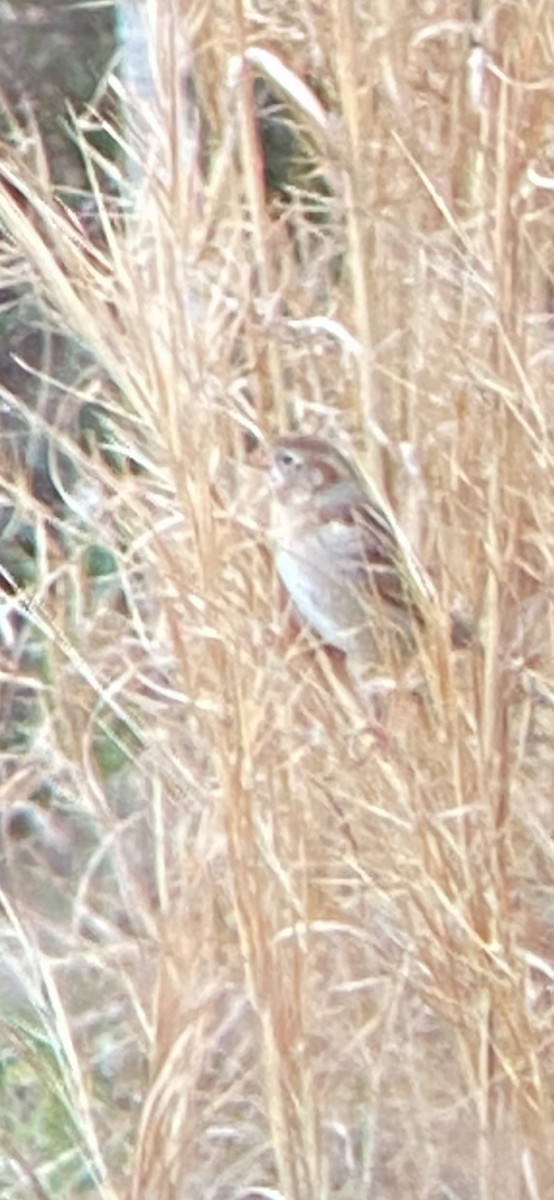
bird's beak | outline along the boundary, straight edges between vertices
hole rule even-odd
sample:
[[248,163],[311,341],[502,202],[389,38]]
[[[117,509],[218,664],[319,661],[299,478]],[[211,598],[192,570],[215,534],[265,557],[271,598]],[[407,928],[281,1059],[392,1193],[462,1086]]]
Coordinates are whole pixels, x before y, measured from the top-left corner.
[[253,452],[249,455],[248,460],[250,464],[260,469],[266,470],[270,467],[271,459],[269,447],[267,443],[259,443]]

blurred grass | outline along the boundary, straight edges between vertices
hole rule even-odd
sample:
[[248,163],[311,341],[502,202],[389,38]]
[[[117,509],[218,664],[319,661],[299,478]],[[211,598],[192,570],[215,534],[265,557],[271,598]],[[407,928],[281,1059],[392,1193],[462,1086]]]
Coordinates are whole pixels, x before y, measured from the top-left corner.
[[[548,5],[484,5],[477,26],[459,3],[443,4],[439,19],[423,4],[262,4],[247,10],[239,1],[184,11],[191,45],[176,44],[177,3],[155,13],[156,93],[146,122],[136,122],[130,152],[144,167],[116,204],[95,183],[100,151],[87,149],[85,118],[75,132],[91,184],[91,214],[71,212],[15,141],[1,163],[2,264],[54,337],[66,339],[74,380],[43,367],[44,402],[29,413],[21,397],[4,386],[2,402],[28,424],[58,499],[38,488],[29,453],[1,439],[2,503],[17,513],[25,557],[2,607],[0,677],[3,724],[22,685],[38,700],[29,736],[2,744],[2,951],[3,1109],[18,1100],[0,1138],[0,1176],[5,1196],[199,1197],[304,1200],[417,1197],[491,1200],[551,1196],[554,1080],[551,1038],[553,960],[551,543],[552,224],[550,179],[553,21]],[[322,432],[351,446],[381,480],[437,583],[446,610],[458,592],[479,620],[479,638],[462,657],[434,644],[419,667],[427,682],[420,699],[398,693],[381,728],[350,696],[333,662],[286,637],[264,544],[264,506],[253,443],[285,427]],[[273,193],[256,123],[254,76],[282,94],[300,146],[309,144],[308,173]],[[192,71],[201,112],[197,145],[182,136]],[[276,51],[291,73],[283,78],[260,50]]]

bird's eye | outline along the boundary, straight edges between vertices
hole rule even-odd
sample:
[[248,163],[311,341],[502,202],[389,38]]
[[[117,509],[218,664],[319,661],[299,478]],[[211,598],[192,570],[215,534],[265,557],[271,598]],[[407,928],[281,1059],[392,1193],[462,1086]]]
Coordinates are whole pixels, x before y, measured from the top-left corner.
[[285,449],[281,449],[279,453],[279,461],[282,466],[288,468],[297,464],[297,459],[293,452]]

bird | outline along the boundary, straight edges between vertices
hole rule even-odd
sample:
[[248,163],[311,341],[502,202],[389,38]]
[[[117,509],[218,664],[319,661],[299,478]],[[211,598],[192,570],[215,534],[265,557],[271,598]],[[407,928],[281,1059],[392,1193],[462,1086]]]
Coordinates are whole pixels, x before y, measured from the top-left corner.
[[[281,434],[273,440],[268,457],[270,503],[269,540],[275,568],[301,624],[308,625],[326,646],[341,652],[351,664],[373,669],[406,661],[416,649],[419,641],[439,612],[436,590],[388,506],[349,457],[325,437],[300,434]],[[460,621],[451,617],[451,634],[454,644],[463,644],[467,638]]]

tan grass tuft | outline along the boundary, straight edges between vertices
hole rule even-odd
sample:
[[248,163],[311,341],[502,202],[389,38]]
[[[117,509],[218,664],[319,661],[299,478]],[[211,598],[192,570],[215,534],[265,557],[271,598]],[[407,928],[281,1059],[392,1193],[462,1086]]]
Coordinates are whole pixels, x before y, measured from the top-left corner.
[[[549,4],[500,4],[476,22],[453,0],[432,16],[424,4],[284,3],[177,5],[152,9],[153,96],[125,100],[131,179],[121,165],[117,203],[101,188],[104,166],[77,115],[73,129],[90,189],[90,207],[71,212],[50,184],[34,126],[34,158],[15,137],[0,162],[1,251],[7,282],[24,291],[38,327],[63,340],[62,360],[25,364],[45,400],[32,409],[7,380],[0,402],[47,450],[67,499],[60,517],[34,487],[28,460],[2,440],[2,498],[36,529],[38,570],[25,587],[6,564],[0,687],[7,706],[17,684],[39,712],[32,738],[16,754],[2,743],[2,1002],[6,1071],[14,1096],[0,1168],[5,1194],[180,1200],[433,1198],[553,1197],[552,902],[552,532],[551,111],[554,26]],[[370,469],[417,544],[445,615],[457,598],[475,615],[478,636],[458,655],[438,635],[413,668],[418,685],[369,710],[352,694],[338,665],[307,638],[288,640],[264,540],[264,492],[253,443],[287,427],[341,437]],[[257,71],[277,88],[313,174],[325,178],[324,218],[314,221],[307,173],[280,198],[267,192],[254,84]],[[103,409],[107,439],[85,444],[74,432],[93,405]],[[113,578],[98,578],[86,566],[99,548],[111,557]],[[64,455],[71,458],[79,480],[62,483]],[[471,38],[482,44],[478,79]],[[191,112],[191,75],[202,112]]]

